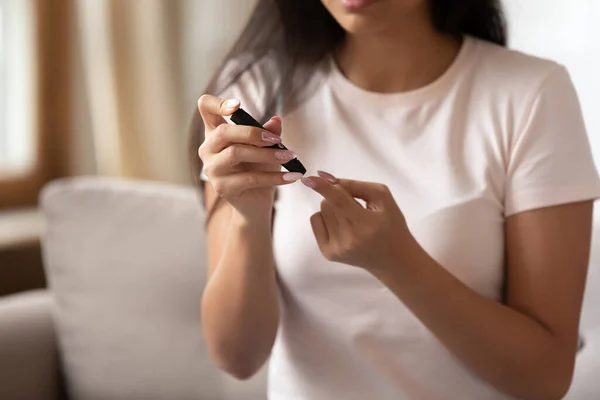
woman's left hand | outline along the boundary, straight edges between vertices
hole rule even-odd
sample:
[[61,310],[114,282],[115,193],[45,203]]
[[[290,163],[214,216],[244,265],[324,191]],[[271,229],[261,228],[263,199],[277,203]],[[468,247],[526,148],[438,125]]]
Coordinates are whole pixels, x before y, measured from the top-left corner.
[[[302,178],[303,183],[323,196],[321,211],[311,216],[311,224],[320,250],[326,259],[359,267],[374,273],[381,272],[389,267],[396,267],[401,264],[405,256],[416,249],[420,248],[408,228],[404,217],[387,186],[377,183],[338,179],[327,173],[319,171],[319,177]],[[354,199],[362,199],[367,203],[365,208]]]

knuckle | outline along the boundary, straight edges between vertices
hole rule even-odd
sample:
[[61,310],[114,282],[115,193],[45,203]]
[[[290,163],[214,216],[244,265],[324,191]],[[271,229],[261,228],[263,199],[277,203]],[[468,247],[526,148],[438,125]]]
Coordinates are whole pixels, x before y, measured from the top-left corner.
[[218,126],[213,130],[213,135],[218,138],[220,138],[224,136],[226,132],[226,124],[222,124]]
[[213,176],[214,168],[215,167],[211,164],[206,164],[205,162],[203,169],[204,174],[209,177]]
[[336,251],[337,255],[341,258],[348,253],[349,249],[349,244],[346,242],[342,243],[340,243],[337,247]]
[[211,100],[211,95],[205,94],[204,94],[199,98],[198,103],[198,107],[202,110],[206,109]]
[[330,202],[333,207],[338,208],[343,208],[343,207],[345,204],[344,199],[340,196],[336,194],[337,195],[332,196],[331,200]]
[[347,238],[343,246],[343,250],[344,254],[347,254],[351,252],[357,247],[358,243],[358,241],[356,237],[352,236],[348,238]]
[[321,214],[322,213],[318,212],[311,215],[310,220],[311,224],[314,225],[321,218]]
[[250,174],[246,176],[245,181],[245,186],[250,187],[257,187],[259,182],[258,183],[258,179],[257,175],[253,174]]
[[333,250],[331,246],[326,246],[321,249],[321,251],[322,253],[325,258],[326,259],[333,262],[338,261],[337,255],[335,251]]
[[321,212],[325,209],[327,209],[328,205],[326,200],[321,200],[320,204],[320,208]]
[[256,134],[256,129],[251,127],[246,128],[244,134],[244,139],[248,142],[250,143],[253,142]]
[[377,188],[380,193],[385,194],[389,194],[390,192],[390,190],[388,186],[384,184],[378,184],[378,186]]
[[239,156],[240,150],[239,146],[235,145],[231,145],[233,146],[229,146],[226,150],[226,157],[231,161],[236,161]]
[[348,190],[352,193],[357,192],[359,189],[357,184],[356,181],[352,181],[352,180],[346,183]]
[[216,181],[212,181],[211,183],[213,187],[213,188],[217,194],[222,195],[224,194],[226,189],[225,186],[222,181],[218,180]]
[[206,142],[202,144],[201,144],[198,149],[198,156],[202,161],[206,163],[207,161],[211,156],[212,155],[207,143]]
[[330,252],[328,260],[335,262],[341,262],[343,259],[342,253],[336,248],[332,249],[334,250],[330,250]]

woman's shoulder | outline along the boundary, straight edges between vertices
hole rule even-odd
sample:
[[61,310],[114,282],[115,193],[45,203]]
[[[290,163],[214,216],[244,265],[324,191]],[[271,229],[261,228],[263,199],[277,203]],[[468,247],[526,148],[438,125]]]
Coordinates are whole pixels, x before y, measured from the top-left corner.
[[495,88],[501,88],[512,92],[517,91],[521,93],[536,91],[547,81],[555,77],[564,77],[568,75],[565,67],[554,61],[531,55],[476,38],[470,38],[475,49],[477,73],[478,78],[488,82]]

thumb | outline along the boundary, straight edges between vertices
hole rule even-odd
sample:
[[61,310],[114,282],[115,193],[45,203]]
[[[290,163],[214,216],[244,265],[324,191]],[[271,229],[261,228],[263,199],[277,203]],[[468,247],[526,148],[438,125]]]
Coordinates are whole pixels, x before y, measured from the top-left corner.
[[386,185],[378,183],[344,179],[338,179],[338,184],[354,197],[361,199],[369,203],[383,206],[389,203],[392,198],[391,192]]
[[279,136],[281,136],[282,132],[282,122],[280,118],[278,117],[272,117],[264,126],[265,129]]

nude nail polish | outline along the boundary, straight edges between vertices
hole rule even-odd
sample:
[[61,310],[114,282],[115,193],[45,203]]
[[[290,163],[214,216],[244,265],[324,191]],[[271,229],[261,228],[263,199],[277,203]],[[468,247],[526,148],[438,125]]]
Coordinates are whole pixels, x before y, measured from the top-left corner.
[[230,99],[226,101],[225,100],[224,107],[228,109],[233,109],[239,106],[240,105],[240,101],[236,99]]
[[317,185],[315,181],[310,178],[302,178],[302,180],[301,180],[304,185],[312,189],[315,189]]
[[275,152],[275,158],[279,159],[278,160],[286,161],[293,160],[291,159],[295,158],[295,154],[293,152],[289,151],[279,151]]
[[271,143],[281,143],[281,138],[273,133],[268,131],[263,131],[261,135],[263,141]]
[[303,174],[302,173],[290,172],[292,173],[287,173],[283,175],[283,180],[289,182],[294,182],[302,178]]
[[324,171],[317,171],[317,173],[321,178],[325,179],[331,183],[334,184],[338,182],[338,179],[334,176],[331,174]]

